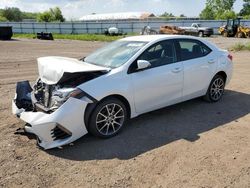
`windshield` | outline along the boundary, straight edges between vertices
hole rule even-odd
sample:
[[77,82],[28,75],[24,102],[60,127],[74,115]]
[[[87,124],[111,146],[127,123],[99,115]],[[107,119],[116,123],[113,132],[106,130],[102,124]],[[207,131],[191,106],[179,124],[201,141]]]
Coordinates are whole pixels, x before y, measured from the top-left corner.
[[118,67],[125,63],[143,47],[146,43],[147,42],[135,41],[115,41],[94,52],[85,58],[84,61],[88,63],[97,65],[102,66],[114,68]]

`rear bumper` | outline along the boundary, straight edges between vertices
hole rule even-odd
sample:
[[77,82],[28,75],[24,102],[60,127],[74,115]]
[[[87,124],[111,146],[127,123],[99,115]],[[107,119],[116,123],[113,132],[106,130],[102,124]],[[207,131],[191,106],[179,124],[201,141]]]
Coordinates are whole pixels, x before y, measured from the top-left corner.
[[234,63],[230,62],[226,72],[227,76],[226,84],[227,86],[230,82],[232,78],[233,74],[233,64]]
[[38,145],[45,149],[49,149],[61,146],[72,142],[78,139],[87,133],[86,127],[84,123],[84,115],[86,107],[89,102],[82,99],[69,98],[63,105],[54,112],[49,114],[48,113],[40,112],[27,111],[23,108],[18,108],[15,102],[15,98],[12,102],[12,113],[21,119],[29,124],[29,126],[25,126],[25,129],[27,132],[35,134],[38,138]]

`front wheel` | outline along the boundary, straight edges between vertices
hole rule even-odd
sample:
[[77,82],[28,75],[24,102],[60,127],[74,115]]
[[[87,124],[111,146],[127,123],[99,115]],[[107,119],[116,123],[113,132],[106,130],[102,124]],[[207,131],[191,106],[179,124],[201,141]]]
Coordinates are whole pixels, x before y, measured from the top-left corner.
[[229,35],[227,31],[225,31],[222,33],[224,37],[229,37]]
[[198,35],[200,36],[198,37],[203,37],[204,35],[202,31],[199,31]]
[[220,100],[221,99],[224,92],[225,84],[225,80],[222,76],[218,75],[216,75],[212,80],[207,91],[206,95],[204,97],[205,100],[209,102],[216,102]]
[[116,135],[119,132],[126,122],[128,118],[128,115],[126,107],[121,101],[115,98],[109,98],[100,102],[93,111],[91,116],[90,117],[89,125],[88,128],[90,133],[95,136],[103,138],[109,138]]

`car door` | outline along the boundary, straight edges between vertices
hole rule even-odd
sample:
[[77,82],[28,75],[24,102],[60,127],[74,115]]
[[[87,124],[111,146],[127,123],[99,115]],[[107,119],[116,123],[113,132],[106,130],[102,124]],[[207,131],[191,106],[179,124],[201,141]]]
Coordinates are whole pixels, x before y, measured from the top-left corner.
[[183,100],[186,100],[203,95],[206,93],[209,84],[212,78],[215,73],[217,67],[216,61],[218,60],[214,56],[211,49],[203,43],[197,40],[191,39],[178,39],[177,42],[178,54],[180,55],[184,70],[183,96]]
[[196,24],[192,24],[191,28],[191,32],[193,36],[194,35],[198,33],[198,25]]
[[[167,40],[165,41],[159,42],[153,45],[143,52],[131,66],[129,71],[131,78],[131,82],[133,86],[133,90],[135,107],[137,113],[142,113],[156,109],[172,104],[180,100],[182,96],[183,76],[183,67],[181,62],[177,62],[174,40]],[[147,60],[152,65],[148,68],[143,70],[137,71],[137,60]]]

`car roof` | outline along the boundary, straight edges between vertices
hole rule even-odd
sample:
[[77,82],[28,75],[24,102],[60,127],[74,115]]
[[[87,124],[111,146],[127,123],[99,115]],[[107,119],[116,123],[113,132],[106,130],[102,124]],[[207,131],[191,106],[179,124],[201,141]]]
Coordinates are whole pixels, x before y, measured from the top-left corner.
[[196,39],[200,40],[198,39],[200,38],[191,36],[183,35],[170,35],[163,34],[159,35],[145,35],[135,36],[127,37],[119,40],[126,41],[134,41],[147,42],[151,42],[160,40],[169,39],[176,39],[180,38],[191,39]]

